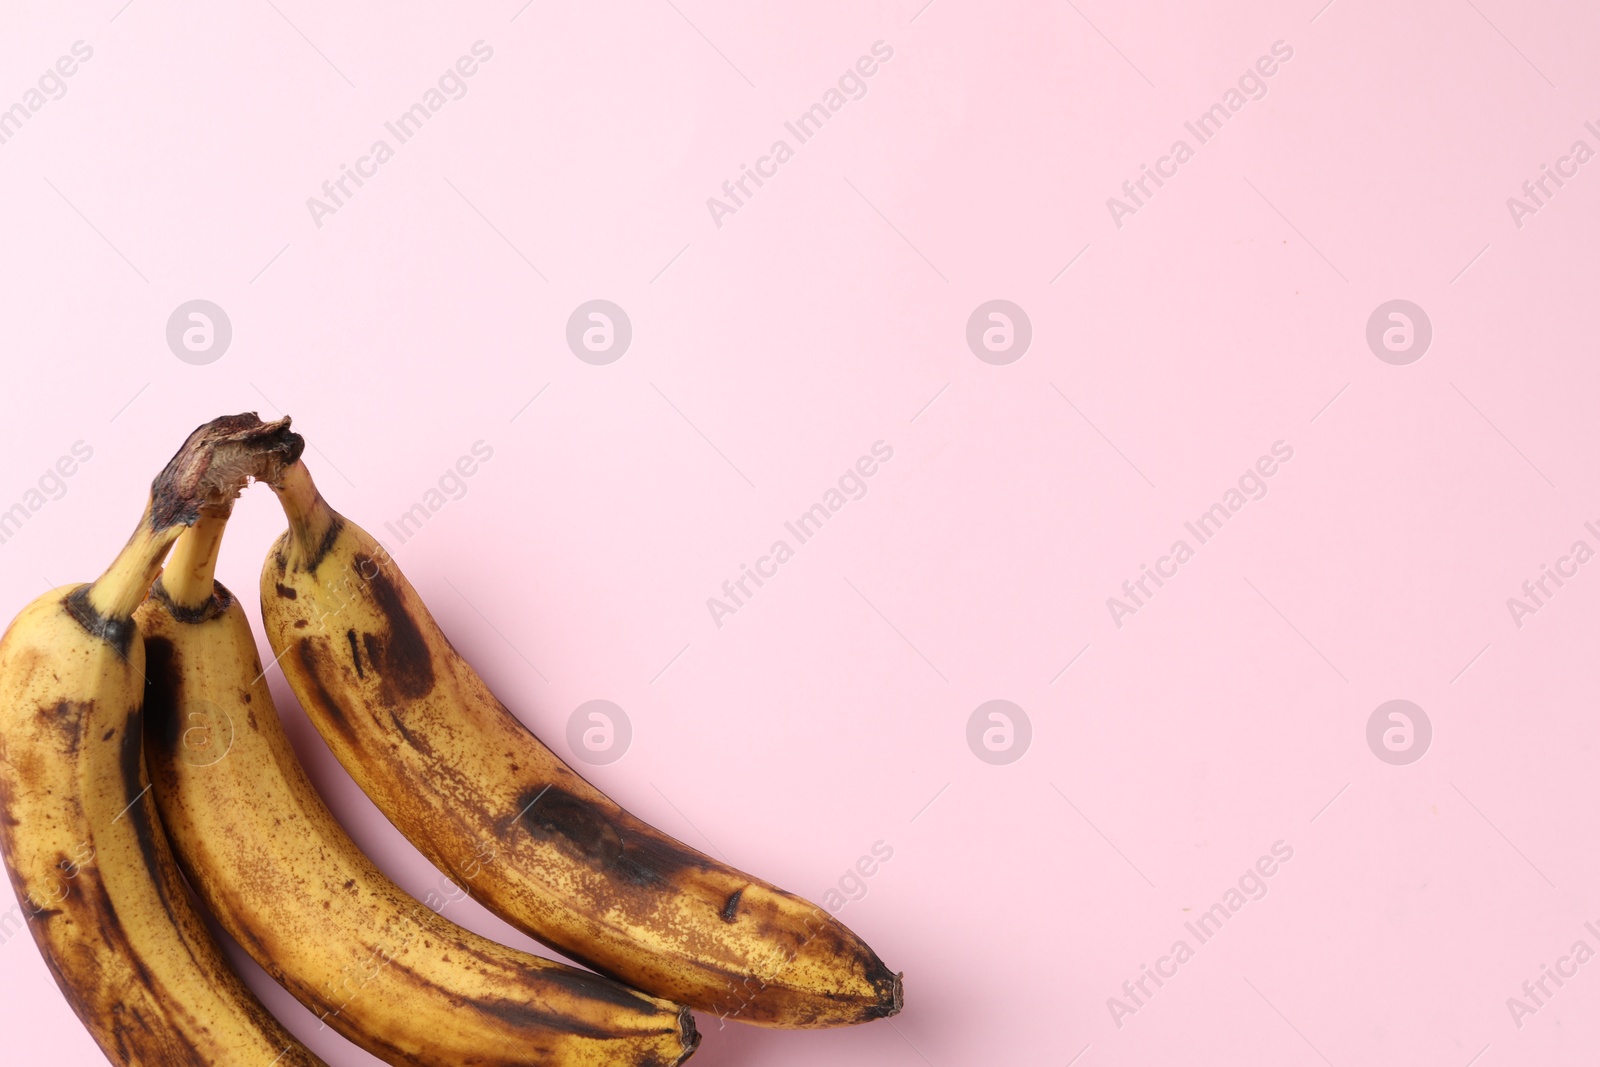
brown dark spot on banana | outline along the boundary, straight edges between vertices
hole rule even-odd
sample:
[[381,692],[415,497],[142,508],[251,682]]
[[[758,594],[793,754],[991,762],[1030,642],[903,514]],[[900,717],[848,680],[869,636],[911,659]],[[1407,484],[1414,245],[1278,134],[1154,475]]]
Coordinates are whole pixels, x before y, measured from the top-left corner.
[[[128,715],[124,735],[119,746],[119,767],[124,788],[124,800],[130,805],[129,812],[134,802],[144,791],[142,768],[142,735],[143,711],[136,708]],[[169,655],[166,662],[172,663]]]
[[[174,872],[162,863],[165,842],[151,815],[152,803],[145,803],[149,785],[144,779],[142,759],[144,739],[143,711],[135,710],[128,713],[126,731],[121,743],[119,761],[127,806],[118,818],[127,818],[133,827],[136,845],[165,912],[174,927],[182,927],[180,916],[188,902],[174,899],[174,890],[178,888]],[[166,858],[171,863],[170,853]]]
[[[115,956],[131,967],[137,976],[142,989],[152,990],[153,979],[141,957],[131,943],[116,908],[97,871],[89,871],[84,874],[84,900],[101,940]],[[74,916],[81,922],[85,916]]]
[[710,862],[664,835],[627,827],[596,804],[553,786],[527,790],[518,800],[524,809],[520,822],[534,839],[554,846],[567,855],[636,886],[664,886],[686,871],[707,869]]
[[294,629],[304,629],[308,624],[308,620],[301,618],[294,621]]
[[645,995],[614,980],[594,974],[573,969],[550,969],[539,972],[539,981],[559,988],[576,998],[597,999],[614,1006],[653,1015],[664,1013],[662,1009]]
[[[1,850],[9,856],[12,847],[11,828],[21,825],[19,821],[12,813],[15,809],[15,796],[11,784],[13,780],[13,773],[0,773],[0,842]],[[0,744],[0,767],[10,762],[2,744]],[[13,874],[12,880],[20,898],[21,892],[20,885]],[[2,866],[9,872],[11,867],[7,864]]]
[[309,639],[300,639],[296,646],[296,655],[310,685],[317,709],[329,718],[337,728],[349,736],[350,726],[346,713],[326,687],[318,671],[318,656],[314,643]]
[[418,699],[433,691],[435,676],[430,649],[421,629],[407,607],[399,590],[389,576],[369,557],[357,554],[352,561],[358,574],[367,580],[374,605],[388,624],[388,634],[380,641],[371,641],[367,646],[374,670],[383,681],[386,699],[391,703]]
[[344,519],[336,513],[331,513],[330,522],[321,541],[314,549],[304,563],[304,570],[312,575],[332,550],[344,528]]
[[63,603],[69,615],[89,633],[106,641],[126,660],[136,629],[131,619],[120,619],[104,616],[88,600],[89,585],[82,585],[66,596]]
[[[254,709],[250,706],[253,702],[253,695],[246,689],[239,689],[238,694],[241,706],[245,706],[248,725],[251,731],[259,733],[259,728]],[[258,659],[254,669],[258,676],[263,673]]]
[[722,921],[730,924],[735,922],[738,907],[744,891],[744,886],[729,895],[720,913]]
[[[313,546],[296,539],[295,529],[288,530],[275,542],[269,551],[270,559],[275,563],[278,577],[287,577],[291,545],[298,549],[301,556],[297,570],[312,576],[334,547],[344,527],[344,519],[336,513],[330,512],[330,522],[319,543]],[[286,587],[278,582],[280,596]],[[288,595],[291,599],[295,596],[292,591]]]
[[389,717],[396,730],[408,745],[417,751],[426,755],[432,755],[433,749],[426,735],[414,735],[406,726],[395,712],[390,711]]
[[[128,990],[126,981],[114,990],[104,990],[102,995],[117,997],[109,1005],[92,1000],[73,1006],[92,1015],[101,1013],[110,1033],[99,1038],[104,1049],[108,1039],[123,1063],[152,1063],[201,1066],[209,1060],[189,1038],[180,1023],[167,1014],[162,1000],[167,994],[156,982],[128,937],[114,905],[95,872],[86,872],[86,906],[90,914],[79,919],[93,918],[108,958],[120,960],[134,972],[136,989]],[[83,985],[82,974],[65,980],[48,953],[47,957],[63,991]],[[140,1009],[141,1002],[152,1010],[150,1018]]]
[[357,640],[355,630],[352,628],[347,630],[347,639],[350,647],[353,664],[359,678],[365,678],[365,673],[362,666],[360,649]]
[[[47,721],[60,737],[63,754],[74,759],[78,754],[85,731],[93,712],[93,703],[62,701],[52,707],[39,709],[41,716]],[[107,740],[114,732],[113,728],[102,740]]]
[[185,624],[198,624],[224,615],[234,601],[233,595],[219,582],[213,582],[213,594],[199,607],[188,607],[179,605],[172,600],[162,581],[159,577],[152,587],[150,596],[157,601],[175,621]]
[[[572,1036],[596,1040],[634,1039],[640,1036],[638,1030],[582,1022],[568,1015],[538,1009],[526,1003],[493,997],[464,998],[458,1003],[504,1025],[504,1033],[527,1050],[509,1059],[492,1058],[487,1054],[475,1056],[470,1062],[481,1067],[519,1067],[544,1060],[551,1052],[541,1047],[552,1040]],[[360,1032],[341,1011],[342,1005],[328,1003],[325,996],[307,989],[311,1003],[327,1003],[325,1023],[376,1056],[393,1063],[414,1062],[414,1055],[371,1034]],[[390,959],[384,966],[396,988],[426,987],[430,981],[397,959]],[[662,1067],[675,1060],[629,1059],[637,1067],[648,1067],[652,1062]],[[535,979],[542,984],[548,978],[542,970]],[[630,1001],[628,1006],[640,1006],[637,1001]],[[325,1009],[312,1009],[319,1015]],[[691,1020],[688,1032],[693,1033]]]
[[297,599],[297,590],[278,581],[275,586],[278,597],[292,600]]
[[542,1030],[599,1040],[604,1040],[624,1036],[625,1032],[604,1026],[587,1023],[573,1017],[547,1011],[517,1001],[487,998],[463,998],[464,1004],[487,1016],[496,1019],[517,1031]]
[[[236,924],[238,932],[231,934],[263,968],[276,980],[282,981],[282,969],[273,962],[273,957],[268,945],[258,934],[256,930],[247,924]],[[228,894],[227,898],[234,914],[242,914],[244,911],[235,894]]]
[[[143,740],[152,744],[164,755],[169,756],[177,751],[181,738],[180,724],[175,705],[176,694],[180,683],[180,671],[173,642],[166,637],[150,636],[145,639],[146,661],[146,686],[144,710],[148,723],[149,737]],[[125,738],[123,756],[127,758]]]

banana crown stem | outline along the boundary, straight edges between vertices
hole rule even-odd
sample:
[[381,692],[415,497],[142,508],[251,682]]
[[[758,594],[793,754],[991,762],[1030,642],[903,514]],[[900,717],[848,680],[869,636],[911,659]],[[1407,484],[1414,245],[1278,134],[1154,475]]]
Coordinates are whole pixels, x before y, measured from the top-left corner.
[[159,530],[152,529],[151,512],[148,508],[137,530],[109,567],[88,589],[87,600],[102,619],[122,621],[129,620],[159,574],[169,549],[183,528],[179,525]]
[[303,462],[297,460],[285,468],[280,478],[271,483],[289,522],[293,540],[303,554],[310,555],[321,545],[337,516],[322,497]]
[[[305,442],[291,430],[288,417],[265,423],[254,412],[217,418],[197,428],[152,482],[150,498],[137,530],[104,574],[85,591],[85,599],[102,622],[128,622],[159,574],[168,551],[184,528],[194,525],[207,515],[220,515],[225,519],[232,501],[251,478],[273,481],[288,466],[296,466]],[[205,551],[199,543],[192,552],[201,560],[216,555],[215,544]],[[205,597],[210,595],[211,580],[204,581]],[[220,537],[220,527],[211,535]]]
[[215,575],[221,541],[228,517],[225,511],[207,511],[202,513],[194,525],[182,531],[173,547],[161,579],[162,585],[173,604],[179,608],[197,610],[204,607],[213,596]]

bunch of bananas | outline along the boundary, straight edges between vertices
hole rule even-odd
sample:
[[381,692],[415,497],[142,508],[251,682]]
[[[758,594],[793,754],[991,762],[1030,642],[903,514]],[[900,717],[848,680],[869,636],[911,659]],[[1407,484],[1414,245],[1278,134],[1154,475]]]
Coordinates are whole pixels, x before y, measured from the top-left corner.
[[[709,858],[630,815],[567,766],[507,711],[445,637],[394,561],[370,535],[330,508],[314,486],[289,423],[244,413],[200,426],[157,477],[136,532],[97,581],[52,590],[23,609],[0,640],[0,848],[32,934],[62,992],[114,1064],[304,1066],[322,1062],[278,1022],[229,968],[187,890],[268,974],[329,1027],[389,1064],[666,1066],[686,1061],[700,1041],[690,1009],[773,1028],[849,1026],[899,1012],[902,982],[858,936],[811,903]],[[299,765],[272,703],[247,616],[213,574],[233,501],[251,479],[273,487],[290,523],[265,560],[260,603],[269,643],[302,706],[339,760],[383,812],[445,874],[505,920],[598,974],[502,946],[458,926],[393,884],[342,829]]]

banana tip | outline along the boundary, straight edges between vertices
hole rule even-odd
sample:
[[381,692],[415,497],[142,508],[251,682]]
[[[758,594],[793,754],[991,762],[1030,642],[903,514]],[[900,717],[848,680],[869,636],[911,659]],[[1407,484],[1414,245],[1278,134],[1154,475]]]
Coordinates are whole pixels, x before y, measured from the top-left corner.
[[680,1065],[687,1061],[697,1050],[701,1040],[701,1036],[697,1029],[691,1010],[686,1006],[680,1008],[679,1015],[680,1037],[683,1048],[681,1056],[674,1062],[673,1067]]

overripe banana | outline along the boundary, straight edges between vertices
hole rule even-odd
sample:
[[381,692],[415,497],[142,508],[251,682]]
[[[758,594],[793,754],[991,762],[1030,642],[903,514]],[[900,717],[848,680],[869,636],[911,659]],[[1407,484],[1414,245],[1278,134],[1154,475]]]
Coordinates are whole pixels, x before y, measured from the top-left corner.
[[[698,1040],[690,1010],[625,988],[608,979],[502,946],[454,924],[386,878],[336,821],[307,778],[277,717],[244,610],[223,586],[212,581],[223,520],[204,518],[179,538],[165,572],[135,618],[147,646],[146,752],[157,805],[183,870],[210,911],[265,970],[332,1028],[390,1064],[579,1067],[664,1067],[687,1060]],[[499,863],[498,841],[477,841],[479,868]]]
[[[511,714],[447,640],[410,584],[375,539],[326,505],[303,464],[296,462],[274,486],[291,525],[267,555],[260,596],[267,634],[290,685],[339,760],[391,821],[428,857],[501,917],[552,947],[636,988],[725,1017],[766,1026],[821,1027],[858,1023],[895,1014],[902,1007],[902,982],[859,937],[817,906],[707,857],[630,815],[567,766]],[[496,860],[469,879],[462,876],[481,841],[495,842]]]
[[0,839],[9,875],[36,943],[72,1007],[112,1063],[153,1067],[257,1067],[322,1064],[278,1023],[232,971],[192,908],[158,819],[142,760],[141,717],[146,650],[131,621],[179,530],[197,520],[202,508],[225,509],[247,476],[298,455],[300,444],[285,420],[268,425],[244,415],[214,421],[196,431],[155,482],[142,522],[109,569],[93,584],[61,587],[40,597],[22,611],[0,641]]

